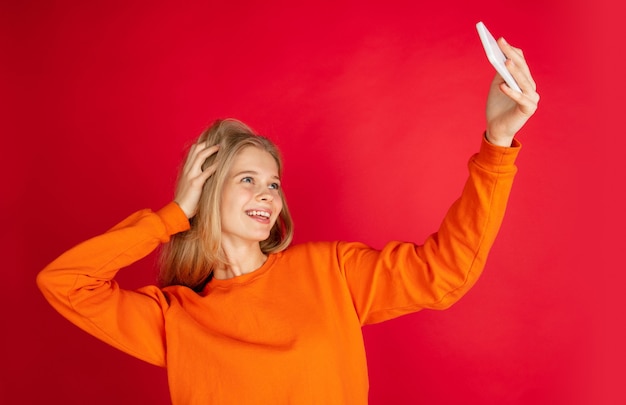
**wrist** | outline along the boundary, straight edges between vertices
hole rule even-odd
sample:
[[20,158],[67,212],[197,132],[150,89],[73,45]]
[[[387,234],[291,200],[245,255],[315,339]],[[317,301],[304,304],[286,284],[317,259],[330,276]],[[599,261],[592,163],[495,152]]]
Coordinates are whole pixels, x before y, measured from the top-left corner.
[[195,214],[194,210],[186,206],[183,202],[179,201],[175,198],[173,201],[180,209],[185,215],[188,219],[191,219],[194,215]]
[[497,146],[507,147],[511,147],[513,143],[513,136],[499,136],[488,129],[485,132],[485,139],[490,143]]
[[159,209],[156,213],[161,219],[165,225],[168,236],[171,235],[188,230],[190,227],[190,223],[184,212],[177,203],[174,201]]

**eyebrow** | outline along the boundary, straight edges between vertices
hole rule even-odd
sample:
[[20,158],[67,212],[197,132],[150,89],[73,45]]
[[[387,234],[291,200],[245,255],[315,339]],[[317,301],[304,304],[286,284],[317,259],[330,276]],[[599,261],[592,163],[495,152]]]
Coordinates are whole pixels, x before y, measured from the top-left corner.
[[[233,175],[233,177],[237,177],[243,175],[254,175],[258,176],[259,174],[260,173],[255,171],[249,170],[244,170]],[[271,177],[278,180],[280,180],[280,177],[277,175],[275,175]]]

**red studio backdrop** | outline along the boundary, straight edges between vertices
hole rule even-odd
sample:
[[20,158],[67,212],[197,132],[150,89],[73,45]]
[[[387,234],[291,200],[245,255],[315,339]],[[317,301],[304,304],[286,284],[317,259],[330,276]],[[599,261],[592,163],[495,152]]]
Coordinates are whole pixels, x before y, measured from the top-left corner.
[[[469,157],[478,150],[484,125],[484,103],[493,72],[480,45],[474,24],[481,20],[497,35],[524,49],[542,97],[538,112],[518,136],[524,146],[518,161],[519,171],[502,229],[482,278],[462,300],[447,311],[424,311],[363,329],[370,368],[370,404],[625,404],[618,366],[624,355],[619,327],[624,318],[615,275],[623,271],[603,253],[612,247],[607,212],[624,184],[605,117],[619,111],[600,93],[616,90],[596,61],[593,45],[615,39],[612,24],[620,20],[607,5],[586,6],[558,1],[496,2],[373,1],[369,2],[191,1],[11,1],[1,2],[2,204],[4,275],[0,404],[168,404],[169,398],[165,371],[118,352],[67,323],[44,300],[34,284],[37,272],[67,248],[105,230],[138,208],[159,208],[172,199],[176,172],[187,146],[214,118],[237,117],[280,144],[286,165],[284,186],[296,224],[296,243],[308,240],[360,240],[377,248],[390,239],[420,242],[436,229],[447,208],[460,193]],[[120,273],[122,286],[133,289],[155,280],[154,255]]]

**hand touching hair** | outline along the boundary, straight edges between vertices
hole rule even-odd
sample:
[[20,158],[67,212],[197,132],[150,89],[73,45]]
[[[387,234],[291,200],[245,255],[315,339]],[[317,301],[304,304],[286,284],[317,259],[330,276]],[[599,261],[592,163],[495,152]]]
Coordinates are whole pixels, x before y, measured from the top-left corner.
[[[209,280],[216,265],[227,264],[221,245],[220,201],[225,179],[236,155],[246,147],[256,147],[269,153],[275,159],[280,175],[282,171],[282,162],[280,154],[275,144],[265,137],[258,135],[244,123],[233,119],[224,119],[215,122],[201,134],[196,143],[191,147],[179,176],[174,200],[181,208],[190,220],[191,229],[187,231],[173,236],[168,244],[164,245],[160,257],[160,282],[162,286],[185,285],[199,292]],[[274,253],[285,249],[291,242],[293,235],[293,224],[284,196],[281,192],[283,207],[279,217],[268,238],[259,244],[263,253]]]

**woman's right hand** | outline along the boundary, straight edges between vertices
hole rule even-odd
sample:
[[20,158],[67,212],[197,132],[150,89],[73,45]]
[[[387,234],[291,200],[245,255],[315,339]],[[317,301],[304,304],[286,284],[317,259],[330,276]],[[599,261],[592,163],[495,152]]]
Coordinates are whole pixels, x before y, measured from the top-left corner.
[[208,147],[205,142],[193,144],[190,150],[179,179],[177,183],[174,201],[178,204],[185,214],[190,219],[196,214],[198,205],[203,187],[208,178],[215,172],[216,164],[211,165],[202,170],[202,166],[206,159],[218,151],[220,145],[215,145]]

